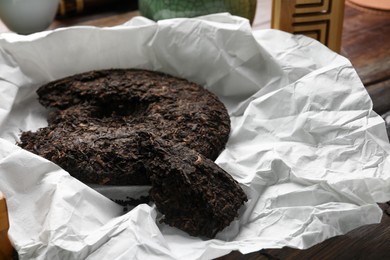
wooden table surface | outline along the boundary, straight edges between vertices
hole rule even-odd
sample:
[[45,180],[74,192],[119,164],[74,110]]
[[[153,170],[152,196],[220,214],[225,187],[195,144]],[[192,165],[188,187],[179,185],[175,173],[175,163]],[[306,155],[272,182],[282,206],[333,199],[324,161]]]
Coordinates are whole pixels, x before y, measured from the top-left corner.
[[[346,4],[342,40],[341,55],[350,59],[367,89],[373,101],[375,111],[380,114],[390,111],[390,12],[369,11],[350,4],[347,0]],[[277,249],[266,249],[246,255],[235,252],[220,258],[220,260],[233,260],[287,259],[390,259],[390,202],[379,204],[384,212],[381,223],[361,227],[352,231],[345,235],[331,238],[306,250],[301,250],[289,248]],[[134,6],[122,5],[86,14],[55,20],[48,29],[77,25],[112,26],[124,23],[140,13],[131,10]],[[254,29],[269,28],[270,8],[270,0],[259,0],[257,14],[253,25]],[[0,33],[10,31],[0,22]]]

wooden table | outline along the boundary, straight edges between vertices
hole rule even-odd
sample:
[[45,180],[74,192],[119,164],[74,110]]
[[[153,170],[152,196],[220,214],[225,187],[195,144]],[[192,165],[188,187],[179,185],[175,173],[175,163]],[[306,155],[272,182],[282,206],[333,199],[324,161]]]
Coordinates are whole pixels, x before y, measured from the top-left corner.
[[382,114],[390,110],[390,12],[370,11],[351,4],[347,1],[345,12],[345,18],[343,32],[341,54],[350,59],[367,89],[374,103],[374,109],[377,113]]
[[[377,113],[382,114],[390,110],[390,13],[383,13],[365,10],[352,5],[347,1],[345,12],[344,27],[341,54],[349,58],[357,71],[373,100],[374,109]],[[237,260],[250,259],[254,260],[267,259],[390,259],[390,203],[383,203],[379,206],[385,211],[381,223],[362,227],[352,231],[345,235],[329,239],[306,250],[301,250],[288,248],[278,249],[266,249],[246,255],[235,252],[220,258],[220,260]],[[123,5],[101,12],[55,20],[48,29],[77,25],[114,26],[125,22],[140,13],[132,11],[130,6]],[[270,10],[270,0],[260,0],[258,7],[258,12],[253,25],[254,29],[270,27],[266,20],[271,16],[265,10]],[[7,28],[0,21],[0,32],[8,32]]]

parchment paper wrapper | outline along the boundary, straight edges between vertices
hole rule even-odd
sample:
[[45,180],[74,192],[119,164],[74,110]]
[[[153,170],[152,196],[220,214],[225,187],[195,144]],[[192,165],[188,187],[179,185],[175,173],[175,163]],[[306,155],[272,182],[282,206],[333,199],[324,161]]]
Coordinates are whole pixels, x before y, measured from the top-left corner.
[[[284,246],[306,248],[333,236],[340,235],[360,226],[379,222],[383,213],[375,203],[390,200],[390,149],[383,120],[372,109],[372,102],[353,68],[348,60],[332,52],[314,40],[273,30],[252,31],[247,20],[225,14],[220,14],[200,18],[165,20],[157,23],[138,17],[121,26],[110,28],[78,27],[40,33],[28,36],[5,34],[0,36],[0,189],[7,196],[11,227],[9,235],[21,259],[210,259],[237,250],[247,253],[266,248],[280,248]],[[160,214],[153,205],[143,204],[124,214],[121,207],[86,185],[76,180],[58,166],[15,145],[22,130],[34,130],[46,125],[46,111],[37,101],[36,89],[43,83],[80,72],[107,68],[140,68],[161,71],[193,81],[216,93],[228,108],[232,123],[232,132],[226,147],[216,162],[241,183],[249,198],[248,202],[241,208],[239,218],[211,240],[189,236],[180,230],[158,223]]]

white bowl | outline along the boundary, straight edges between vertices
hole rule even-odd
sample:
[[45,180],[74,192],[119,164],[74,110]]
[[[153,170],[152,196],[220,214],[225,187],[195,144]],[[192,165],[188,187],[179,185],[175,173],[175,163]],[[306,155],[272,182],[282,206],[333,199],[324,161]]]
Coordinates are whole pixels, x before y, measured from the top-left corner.
[[11,30],[20,34],[28,34],[40,31],[47,29],[53,20],[57,11],[59,3],[59,0],[0,0],[0,17],[4,24]]

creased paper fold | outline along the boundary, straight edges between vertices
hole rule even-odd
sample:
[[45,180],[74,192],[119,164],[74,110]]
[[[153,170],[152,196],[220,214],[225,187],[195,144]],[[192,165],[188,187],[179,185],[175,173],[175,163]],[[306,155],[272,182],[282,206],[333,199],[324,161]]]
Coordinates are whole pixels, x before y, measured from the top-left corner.
[[[199,18],[163,20],[157,23],[138,16],[122,26],[110,28],[77,27],[45,32],[27,36],[0,34],[0,189],[7,197],[11,227],[9,236],[22,259],[210,259],[227,254],[233,250],[249,253],[264,248],[280,248],[284,246],[307,248],[328,238],[345,233],[360,226],[379,222],[383,213],[375,203],[390,200],[390,149],[383,120],[372,109],[372,103],[358,76],[348,60],[333,52],[314,40],[273,30],[252,31],[247,20],[225,14],[217,14]],[[190,236],[179,230],[159,223],[160,212],[152,205],[143,204],[124,214],[122,208],[90,187],[74,179],[56,165],[15,146],[21,131],[37,129],[46,125],[47,112],[38,102],[35,92],[42,83],[81,72],[109,68],[139,68],[160,71],[196,82],[218,95],[228,108],[232,123],[232,131],[225,149],[215,162],[240,182],[250,200],[240,209],[240,217],[213,239],[209,240]]]

